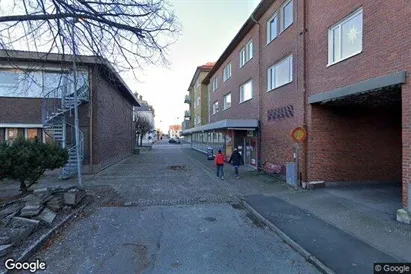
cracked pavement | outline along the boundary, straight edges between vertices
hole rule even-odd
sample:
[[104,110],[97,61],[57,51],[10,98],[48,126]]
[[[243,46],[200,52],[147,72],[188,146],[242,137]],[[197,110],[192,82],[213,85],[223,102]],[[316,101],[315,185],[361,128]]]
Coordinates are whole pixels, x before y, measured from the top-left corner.
[[[181,145],[169,145],[163,141],[151,150],[134,156],[103,171],[86,182],[87,187],[96,189],[100,186],[109,186],[120,201],[130,206],[106,206],[102,204],[89,208],[84,217],[70,224],[54,242],[34,256],[32,260],[37,258],[47,263],[47,270],[43,273],[319,273],[315,268],[276,235],[248,217],[247,212],[238,206],[233,206],[226,201],[235,201],[235,197],[240,196],[240,191],[232,184],[240,184],[242,180],[231,180],[227,169],[227,181],[218,180],[211,171],[201,164],[201,157],[196,159]],[[180,165],[184,169],[170,170],[169,165]]]

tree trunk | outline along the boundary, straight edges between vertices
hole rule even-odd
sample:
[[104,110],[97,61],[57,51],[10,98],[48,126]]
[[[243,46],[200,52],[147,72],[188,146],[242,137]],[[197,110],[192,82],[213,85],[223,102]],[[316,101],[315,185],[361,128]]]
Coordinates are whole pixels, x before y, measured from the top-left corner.
[[143,134],[141,134],[140,139],[140,145],[142,148],[143,144]]
[[24,181],[20,181],[20,191],[23,193],[27,193],[27,187]]

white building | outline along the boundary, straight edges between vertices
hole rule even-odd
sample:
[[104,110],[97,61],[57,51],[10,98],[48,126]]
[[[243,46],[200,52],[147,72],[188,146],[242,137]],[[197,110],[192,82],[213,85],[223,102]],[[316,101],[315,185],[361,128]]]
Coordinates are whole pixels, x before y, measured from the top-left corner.
[[[141,106],[139,107],[135,107],[134,110],[134,115],[137,115],[145,117],[149,120],[152,126],[152,127],[151,131],[144,135],[142,142],[143,142],[143,145],[151,144],[157,139],[155,127],[155,115],[154,108],[145,101],[142,99],[142,95],[141,94],[138,98],[138,102],[139,102]],[[136,98],[137,97],[137,93],[135,93]],[[135,118],[134,121],[136,120]]]

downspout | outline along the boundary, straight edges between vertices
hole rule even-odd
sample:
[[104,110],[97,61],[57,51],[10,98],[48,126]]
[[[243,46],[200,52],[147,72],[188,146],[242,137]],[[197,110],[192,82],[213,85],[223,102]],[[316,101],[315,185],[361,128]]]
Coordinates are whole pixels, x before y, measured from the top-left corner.
[[258,25],[258,46],[256,47],[258,56],[258,93],[257,91],[258,97],[258,120],[257,137],[258,141],[257,150],[257,170],[261,169],[262,139],[262,129],[261,122],[262,118],[261,107],[261,96],[260,92],[261,88],[260,86],[262,82],[261,79],[261,68],[260,64],[261,64],[260,50],[261,40],[260,42],[261,34],[260,25],[258,21],[254,18],[254,13],[252,13],[250,17],[253,21],[254,23]]
[[[306,31],[307,33],[306,24],[306,0],[301,0],[302,2],[303,16],[302,20],[303,28],[300,34],[303,35],[302,41],[302,45],[303,49],[302,54],[303,54],[302,59],[303,65],[302,63],[303,71],[302,83],[303,93],[303,126],[307,132],[307,136],[309,136],[308,131],[307,105],[308,103],[307,97],[306,78],[307,67],[306,56]],[[308,181],[308,138],[303,142],[304,160],[303,158],[304,164],[303,177],[305,181]],[[299,0],[296,4],[298,5]]]
[[89,98],[90,101],[89,106],[89,164],[91,171],[91,173],[94,173],[93,160],[93,106],[94,102],[93,97],[93,82],[92,71],[89,66],[88,72],[89,71]]

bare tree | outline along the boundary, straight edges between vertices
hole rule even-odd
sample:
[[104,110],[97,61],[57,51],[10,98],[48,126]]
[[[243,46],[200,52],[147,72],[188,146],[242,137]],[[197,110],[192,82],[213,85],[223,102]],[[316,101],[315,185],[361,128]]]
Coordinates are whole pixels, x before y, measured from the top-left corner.
[[77,53],[85,55],[95,55],[106,59],[119,71],[140,69],[145,64],[158,64],[167,65],[166,53],[170,45],[175,42],[180,32],[180,26],[170,5],[164,0],[0,0],[0,49],[20,49],[50,53],[70,54]]
[[137,144],[138,142],[139,146],[142,146],[142,141],[144,136],[148,133],[153,130],[153,125],[152,123],[147,117],[137,113],[136,115],[135,126],[136,133],[137,137]]

